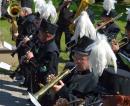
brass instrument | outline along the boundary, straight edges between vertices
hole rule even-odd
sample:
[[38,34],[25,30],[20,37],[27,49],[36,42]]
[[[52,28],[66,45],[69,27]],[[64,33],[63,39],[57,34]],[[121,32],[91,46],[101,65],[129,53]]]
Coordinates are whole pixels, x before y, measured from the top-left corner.
[[123,16],[123,13],[118,14],[116,17],[115,17],[103,23],[99,26],[95,29],[98,30],[100,29],[111,22],[113,22]]
[[[32,103],[36,104],[34,102],[40,99],[40,97],[44,95],[47,91],[55,85],[58,81],[62,79],[67,75],[73,71],[76,67],[77,66],[74,67],[70,70],[68,69],[64,71],[64,72],[57,76],[56,76],[55,80],[52,81],[46,85],[42,87],[39,91],[32,95],[29,93],[30,98],[32,102]],[[33,99],[32,100],[32,98],[33,98]],[[34,99],[35,99],[35,100],[34,101]]]
[[[14,2],[11,2],[7,9],[8,14],[12,17],[11,22],[12,26],[11,24],[11,28],[10,31],[12,35],[12,40],[15,40],[18,35],[18,26],[16,21],[16,17],[18,17],[20,13],[21,9],[21,8],[19,4]],[[17,35],[16,36],[16,34],[17,34]]]
[[128,44],[129,41],[127,37],[125,37],[119,41],[118,42],[120,48],[124,47],[127,43]]
[[19,4],[15,2],[11,2],[7,9],[8,14],[12,17],[16,17],[20,15],[19,14],[21,10],[21,8]]
[[[87,10],[85,9],[89,6],[88,5],[93,3],[95,1],[93,0],[81,0],[81,1],[75,15],[73,20],[77,18],[83,10]],[[70,24],[69,28],[72,34],[74,32],[75,26],[74,24]]]
[[127,37],[126,37],[122,38],[122,39],[118,41],[115,39],[112,40],[112,44],[117,45],[119,45],[119,48],[121,48],[125,46],[127,44],[128,44],[129,41]]

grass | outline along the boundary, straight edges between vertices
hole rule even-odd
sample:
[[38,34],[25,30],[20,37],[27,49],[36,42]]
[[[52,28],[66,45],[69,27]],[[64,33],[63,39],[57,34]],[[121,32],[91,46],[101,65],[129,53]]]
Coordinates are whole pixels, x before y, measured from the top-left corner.
[[11,40],[12,38],[10,31],[10,27],[11,25],[7,20],[1,19],[0,22],[0,32],[1,30],[0,40],[2,40],[3,42],[3,40],[8,42],[12,44],[13,44],[15,43]]

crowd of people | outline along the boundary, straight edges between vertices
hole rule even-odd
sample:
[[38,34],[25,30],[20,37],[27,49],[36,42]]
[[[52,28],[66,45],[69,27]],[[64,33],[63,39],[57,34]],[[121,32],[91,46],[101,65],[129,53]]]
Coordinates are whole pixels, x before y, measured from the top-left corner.
[[[24,77],[24,82],[21,86],[27,87],[27,91],[33,94],[37,93],[40,89],[57,79],[60,75],[58,73],[59,55],[61,51],[61,38],[63,31],[65,34],[66,52],[70,52],[69,61],[65,65],[63,72],[60,73],[62,74],[69,70],[70,72],[51,86],[52,87],[43,94],[38,95],[38,101],[40,105],[37,105],[33,102],[36,106],[103,106],[130,106],[130,64],[130,9],[127,9],[128,16],[126,20],[125,31],[124,37],[128,39],[122,47],[116,40],[117,36],[120,32],[120,27],[113,20],[119,13],[116,12],[115,7],[116,0],[104,0],[103,5],[104,10],[101,15],[101,22],[94,26],[95,19],[94,16],[95,14],[90,7],[90,4],[94,1],[84,0],[63,0],[60,4],[60,6],[56,9],[51,0],[34,0],[35,4],[35,12],[32,11],[32,0],[21,0],[20,5],[20,11],[17,17],[15,17],[17,24],[17,32],[13,33],[16,43],[16,50],[13,52],[13,56],[16,52],[18,55],[19,65],[11,77],[13,77],[18,73]],[[10,13],[3,8],[2,16],[11,19]],[[78,7],[76,11],[72,9],[72,4],[74,4]]]

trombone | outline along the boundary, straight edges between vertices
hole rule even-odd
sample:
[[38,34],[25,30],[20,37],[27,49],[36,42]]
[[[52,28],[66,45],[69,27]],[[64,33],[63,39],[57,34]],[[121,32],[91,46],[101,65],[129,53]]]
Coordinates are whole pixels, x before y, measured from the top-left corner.
[[118,43],[119,47],[120,48],[121,48],[128,44],[129,40],[127,37],[126,37],[122,38],[122,39],[118,41],[114,39],[112,41],[113,44],[117,45]]
[[[103,27],[111,22],[113,22],[117,20],[118,19],[123,16],[123,13],[118,14],[116,17],[115,17],[107,21],[102,23],[101,25],[96,28],[97,31]],[[100,21],[100,23],[101,23],[101,22]]]
[[121,48],[128,44],[129,40],[127,37],[124,37],[124,38],[119,41],[118,40],[119,46]]

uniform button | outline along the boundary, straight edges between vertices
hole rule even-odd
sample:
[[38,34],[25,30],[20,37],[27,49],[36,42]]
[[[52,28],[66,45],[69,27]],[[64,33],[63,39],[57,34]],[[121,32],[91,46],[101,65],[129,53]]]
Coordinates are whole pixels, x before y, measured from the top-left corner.
[[115,93],[120,94],[120,92],[118,91]]

